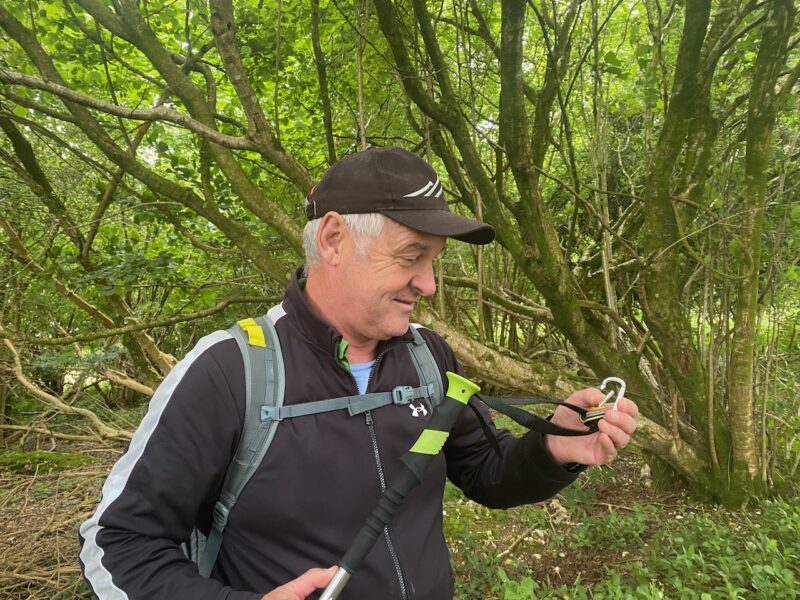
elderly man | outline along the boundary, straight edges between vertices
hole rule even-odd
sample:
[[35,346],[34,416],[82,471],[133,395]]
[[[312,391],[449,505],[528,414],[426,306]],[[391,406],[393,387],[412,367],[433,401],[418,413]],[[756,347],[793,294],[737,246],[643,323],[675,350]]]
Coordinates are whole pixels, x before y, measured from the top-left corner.
[[[210,578],[202,577],[180,548],[195,527],[208,533],[214,508],[243,429],[246,396],[243,358],[229,332],[216,332],[202,339],[159,387],[127,453],[115,465],[103,489],[103,499],[95,514],[80,528],[85,577],[100,598],[240,599],[293,600],[305,598],[327,584],[334,571],[317,567],[336,564],[430,416],[423,403],[391,404],[352,414],[343,409],[285,419],[276,430],[270,448],[234,505]],[[421,386],[412,344],[426,344],[440,373],[462,371],[451,349],[435,332],[409,324],[417,299],[435,293],[433,263],[448,237],[480,245],[494,239],[492,227],[449,212],[435,171],[418,156],[398,148],[372,149],[344,158],[329,169],[307,199],[306,269],[297,273],[282,302],[268,313],[282,348],[285,377],[284,405],[290,410],[309,402],[394,390],[399,386]],[[411,494],[343,592],[341,599],[445,600],[453,597],[453,580],[442,530],[442,494],[447,477],[469,497],[490,507],[507,507],[546,499],[573,481],[584,466],[608,463],[627,444],[635,428],[636,405],[625,398],[599,424],[599,432],[583,437],[554,437],[532,432],[518,438],[495,429],[501,455],[489,443],[474,412],[466,409],[422,482]],[[560,406],[551,419],[562,426],[583,429],[576,415]],[[592,406],[604,398],[598,390],[585,390],[570,397],[575,405]]]

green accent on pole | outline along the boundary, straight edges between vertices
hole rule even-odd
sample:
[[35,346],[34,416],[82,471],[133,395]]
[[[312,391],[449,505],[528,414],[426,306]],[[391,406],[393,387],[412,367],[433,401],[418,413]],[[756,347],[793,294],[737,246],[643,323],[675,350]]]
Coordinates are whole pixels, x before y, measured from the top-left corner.
[[339,343],[337,350],[337,358],[342,365],[349,371],[351,371],[351,367],[348,359],[346,353],[346,351],[349,345],[348,341],[342,338]]
[[471,396],[480,391],[480,387],[475,384],[471,381],[455,373],[448,371],[446,375],[448,379],[448,383],[447,396],[454,399],[466,405]]
[[422,433],[410,451],[418,454],[437,455],[441,450],[449,435],[449,432],[426,429]]

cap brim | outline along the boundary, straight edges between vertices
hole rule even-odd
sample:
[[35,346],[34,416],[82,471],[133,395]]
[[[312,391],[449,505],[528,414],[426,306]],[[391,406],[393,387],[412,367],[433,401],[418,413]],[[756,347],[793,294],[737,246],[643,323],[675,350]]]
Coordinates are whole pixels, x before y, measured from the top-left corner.
[[492,242],[495,238],[495,230],[491,225],[466,218],[446,210],[380,210],[381,213],[397,222],[417,231],[424,233],[451,238],[473,244],[482,245]]

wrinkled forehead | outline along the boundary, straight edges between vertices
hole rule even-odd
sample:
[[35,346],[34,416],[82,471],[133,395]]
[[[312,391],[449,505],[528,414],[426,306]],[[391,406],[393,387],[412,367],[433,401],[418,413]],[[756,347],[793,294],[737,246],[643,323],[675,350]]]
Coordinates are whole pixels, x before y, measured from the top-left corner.
[[446,244],[447,238],[443,236],[439,236],[417,231],[407,226],[387,218],[384,228],[379,237],[386,245],[398,251],[406,251],[429,252],[435,255],[439,254],[444,248]]

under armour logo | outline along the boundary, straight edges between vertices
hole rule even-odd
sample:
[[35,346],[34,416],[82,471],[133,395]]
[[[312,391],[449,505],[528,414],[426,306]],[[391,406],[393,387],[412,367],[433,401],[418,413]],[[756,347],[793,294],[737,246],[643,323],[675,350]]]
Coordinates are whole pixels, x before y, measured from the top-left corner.
[[421,188],[404,196],[405,197],[415,197],[423,195],[426,197],[439,197],[442,193],[442,188],[439,181],[438,175],[435,182],[429,181]]
[[419,406],[415,406],[413,403],[409,404],[409,408],[411,409],[413,417],[427,416],[428,412],[424,404],[420,401]]

